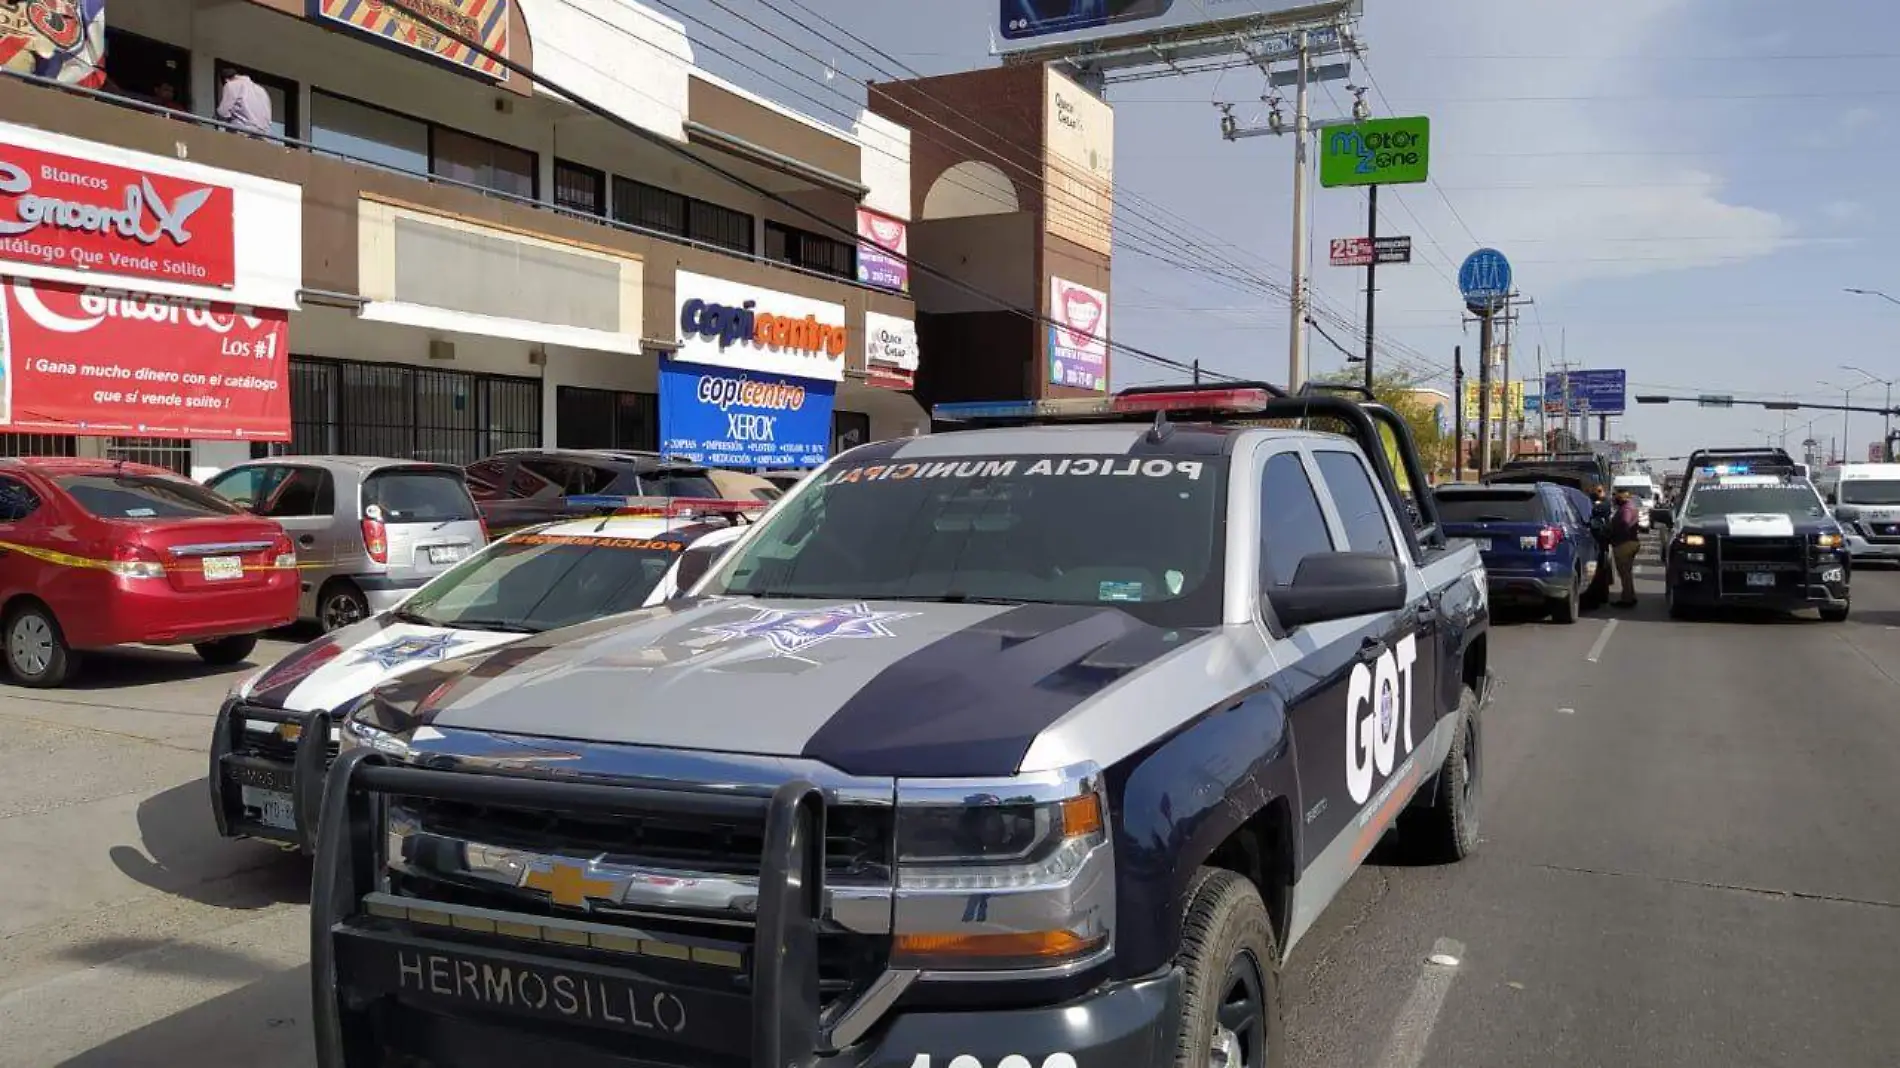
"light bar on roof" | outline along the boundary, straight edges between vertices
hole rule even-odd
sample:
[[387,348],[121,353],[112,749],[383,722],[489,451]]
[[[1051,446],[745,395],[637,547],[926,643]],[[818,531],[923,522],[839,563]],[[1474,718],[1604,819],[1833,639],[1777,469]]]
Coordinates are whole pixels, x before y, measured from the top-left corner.
[[938,404],[931,409],[933,418],[940,421],[964,421],[993,419],[1053,419],[1088,417],[1110,414],[1179,411],[1224,411],[1241,413],[1262,411],[1273,398],[1269,391],[1256,388],[1188,390],[1124,394],[1101,398],[1066,398],[1013,401],[961,402]]
[[568,502],[582,506],[598,508],[617,516],[657,518],[689,518],[701,516],[724,516],[761,511],[767,507],[766,502],[748,500],[602,495],[575,495],[567,498]]

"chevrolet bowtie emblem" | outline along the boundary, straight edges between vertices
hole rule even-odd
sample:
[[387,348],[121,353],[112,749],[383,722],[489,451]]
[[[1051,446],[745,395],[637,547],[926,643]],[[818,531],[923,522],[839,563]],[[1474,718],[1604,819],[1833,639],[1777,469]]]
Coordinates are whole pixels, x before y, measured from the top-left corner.
[[585,908],[588,898],[607,898],[616,889],[617,883],[610,879],[589,879],[583,866],[556,862],[545,868],[537,868],[528,872],[523,881],[524,887],[548,893],[551,903],[571,908]]
[[302,730],[301,723],[288,721],[280,724],[277,730],[278,735],[283,741],[293,743],[299,741]]

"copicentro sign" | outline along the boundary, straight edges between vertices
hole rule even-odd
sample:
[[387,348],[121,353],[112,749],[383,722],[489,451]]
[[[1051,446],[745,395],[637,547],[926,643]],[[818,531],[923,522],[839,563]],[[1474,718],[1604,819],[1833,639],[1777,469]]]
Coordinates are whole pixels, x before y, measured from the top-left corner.
[[848,328],[822,323],[813,314],[798,318],[757,311],[757,301],[749,300],[736,307],[691,298],[682,304],[680,327],[685,336],[717,341],[722,351],[739,342],[777,350],[785,350],[840,362],[844,357],[848,342]]

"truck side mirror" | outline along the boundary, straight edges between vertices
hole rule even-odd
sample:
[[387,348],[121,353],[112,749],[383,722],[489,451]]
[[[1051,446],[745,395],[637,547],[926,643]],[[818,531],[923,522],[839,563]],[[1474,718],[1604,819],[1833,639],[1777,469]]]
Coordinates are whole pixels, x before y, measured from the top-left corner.
[[1405,575],[1396,557],[1378,553],[1332,552],[1311,554],[1301,561],[1289,586],[1270,588],[1264,598],[1281,625],[1289,630],[1316,623],[1402,609],[1406,603]]
[[1840,505],[1832,508],[1832,514],[1836,519],[1844,521],[1853,521],[1859,518],[1860,509],[1853,505]]

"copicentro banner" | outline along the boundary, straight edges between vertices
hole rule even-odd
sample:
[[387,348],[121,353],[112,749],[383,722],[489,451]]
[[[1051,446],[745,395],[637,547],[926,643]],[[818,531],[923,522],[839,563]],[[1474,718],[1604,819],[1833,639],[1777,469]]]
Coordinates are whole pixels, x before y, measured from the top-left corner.
[[0,286],[0,427],[13,431],[89,435],[130,435],[289,441],[288,312],[14,279]]
[[663,358],[659,367],[660,451],[712,466],[777,468],[815,466],[827,459],[836,384],[829,381],[707,367]]

